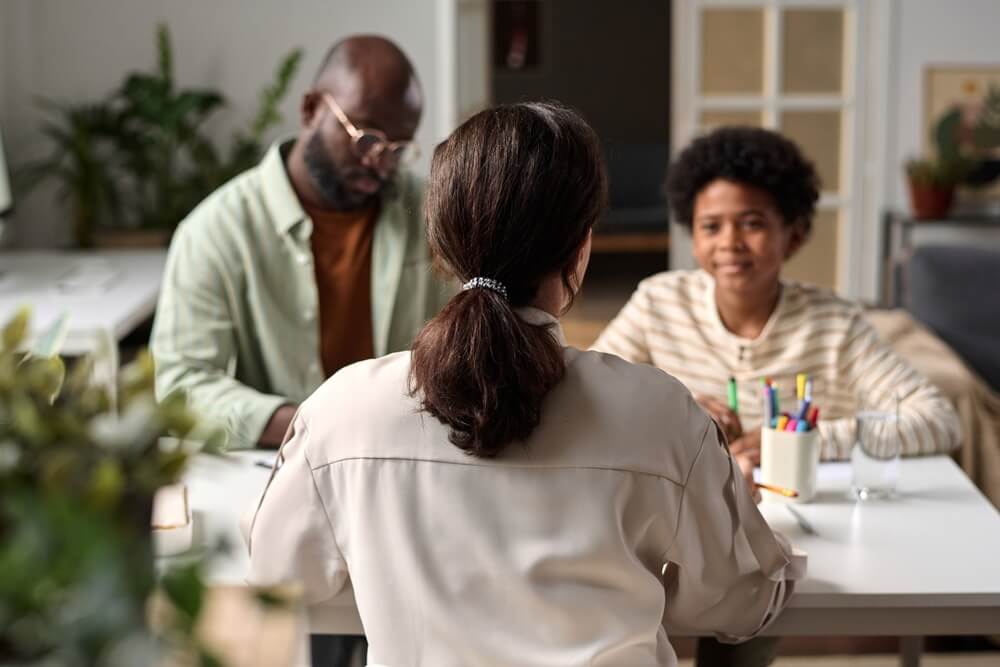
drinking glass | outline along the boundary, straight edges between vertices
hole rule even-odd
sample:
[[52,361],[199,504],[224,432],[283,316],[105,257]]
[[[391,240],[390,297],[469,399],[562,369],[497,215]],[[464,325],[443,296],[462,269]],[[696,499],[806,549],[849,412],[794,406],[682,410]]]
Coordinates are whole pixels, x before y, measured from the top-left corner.
[[852,473],[851,493],[857,499],[863,501],[885,499],[894,495],[898,481],[901,447],[899,432],[899,400],[896,396],[887,410],[885,404],[880,407],[867,400],[862,400],[861,405],[855,416],[856,426],[856,441],[851,453]]

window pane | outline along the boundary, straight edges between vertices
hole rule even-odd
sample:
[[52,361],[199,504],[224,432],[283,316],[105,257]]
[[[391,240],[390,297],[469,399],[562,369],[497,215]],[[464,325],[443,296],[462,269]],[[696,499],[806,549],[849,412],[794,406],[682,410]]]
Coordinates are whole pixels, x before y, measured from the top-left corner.
[[701,83],[703,94],[761,94],[763,89],[764,57],[764,15],[761,9],[705,9],[702,14]]
[[832,289],[836,289],[840,224],[840,216],[837,210],[825,210],[817,212],[813,223],[811,236],[793,257],[788,261],[783,270],[783,277],[790,280],[806,282]]
[[780,123],[781,132],[796,142],[808,158],[814,162],[822,182],[822,191],[837,193],[840,189],[841,139],[841,111],[789,111],[781,114]]
[[786,93],[841,93],[843,86],[844,12],[836,9],[789,9],[783,13],[782,44],[782,91]]
[[699,125],[703,130],[708,130],[724,126],[753,126],[758,127],[762,125],[762,115],[760,111],[738,110],[706,110],[701,112]]

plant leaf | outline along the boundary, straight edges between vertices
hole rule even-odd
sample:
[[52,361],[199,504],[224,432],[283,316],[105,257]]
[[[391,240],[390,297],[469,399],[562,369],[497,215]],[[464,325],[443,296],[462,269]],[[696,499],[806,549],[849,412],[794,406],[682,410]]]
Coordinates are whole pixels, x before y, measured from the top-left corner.
[[22,306],[4,328],[2,337],[3,343],[3,352],[13,352],[17,350],[26,338],[30,321],[30,309]]
[[37,337],[30,353],[36,356],[46,358],[58,355],[63,345],[68,332],[69,315],[64,311],[47,330]]

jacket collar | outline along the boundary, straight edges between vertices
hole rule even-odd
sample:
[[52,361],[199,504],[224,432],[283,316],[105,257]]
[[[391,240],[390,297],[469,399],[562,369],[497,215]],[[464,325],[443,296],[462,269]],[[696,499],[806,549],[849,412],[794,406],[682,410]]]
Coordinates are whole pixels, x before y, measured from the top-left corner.
[[259,165],[261,175],[263,195],[273,224],[280,234],[286,234],[308,218],[291,184],[285,164],[285,158],[293,145],[293,139],[282,142],[276,142],[270,147]]
[[530,324],[537,325],[548,325],[554,336],[561,346],[566,347],[567,343],[564,333],[558,319],[551,314],[543,310],[530,306],[514,308],[514,311],[522,320]]

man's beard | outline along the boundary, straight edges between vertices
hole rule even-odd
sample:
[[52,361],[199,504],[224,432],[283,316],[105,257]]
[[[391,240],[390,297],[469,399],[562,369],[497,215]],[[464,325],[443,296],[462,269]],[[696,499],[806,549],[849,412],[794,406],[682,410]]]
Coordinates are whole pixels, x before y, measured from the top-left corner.
[[[307,171],[313,182],[314,186],[326,205],[331,209],[343,211],[367,208],[379,197],[382,190],[371,195],[350,190],[344,184],[343,176],[329,155],[318,133],[314,133],[307,143],[304,152],[304,160]],[[366,175],[377,179],[378,177],[364,169]]]

